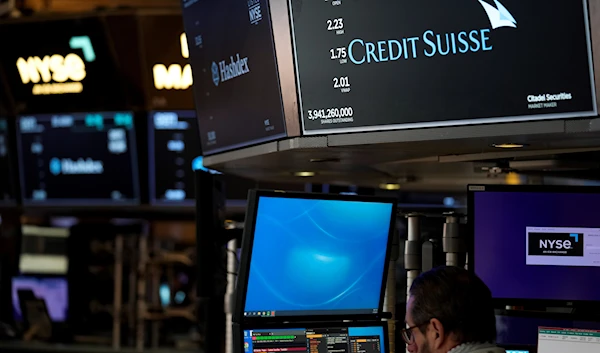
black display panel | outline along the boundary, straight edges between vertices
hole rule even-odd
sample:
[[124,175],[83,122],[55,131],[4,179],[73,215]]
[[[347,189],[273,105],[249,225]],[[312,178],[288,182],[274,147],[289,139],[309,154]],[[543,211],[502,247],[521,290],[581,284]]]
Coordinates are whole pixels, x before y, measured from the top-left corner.
[[99,111],[123,110],[127,103],[126,90],[122,73],[102,18],[86,17],[84,18],[44,21],[20,20],[16,22],[7,22],[0,25],[0,38],[2,38],[2,54],[0,58],[18,113],[25,114],[56,112]]
[[239,1],[235,0],[184,1],[183,12],[185,29],[187,34],[194,79],[194,93],[204,154],[211,154],[285,137],[285,126],[278,73],[276,64],[270,14],[266,0]]
[[597,115],[592,70],[587,1],[498,0],[446,1],[441,0],[407,1],[380,0],[366,1],[313,1],[291,0],[291,7],[301,111],[304,133],[312,134],[365,131],[483,123],[577,117]]
[[0,205],[13,204],[15,201],[15,193],[12,175],[11,161],[9,153],[9,146],[8,119],[0,117]]
[[163,111],[159,112],[151,112],[149,118],[149,157],[150,203],[157,205],[195,205],[195,184],[194,169],[201,169],[202,161],[197,119],[195,111],[174,111],[170,112]]
[[102,113],[86,113],[22,116],[18,118],[17,131],[22,194],[25,205],[130,205],[139,203],[139,191],[135,134],[133,114],[129,112],[106,112]]

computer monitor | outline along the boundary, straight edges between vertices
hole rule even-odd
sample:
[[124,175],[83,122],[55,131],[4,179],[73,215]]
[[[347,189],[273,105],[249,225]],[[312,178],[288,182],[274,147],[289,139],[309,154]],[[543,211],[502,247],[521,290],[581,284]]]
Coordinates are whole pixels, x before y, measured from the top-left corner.
[[22,193],[24,205],[70,206],[83,205],[102,206],[139,204],[139,190],[136,147],[133,114],[129,112],[103,112],[101,113],[76,113],[20,116],[17,123],[17,132]]
[[[371,323],[339,323],[330,324],[294,324],[257,328],[243,327],[243,353],[289,352],[312,352],[363,353],[389,353],[387,333],[387,323],[383,322]],[[242,352],[237,346],[234,352]],[[234,342],[241,345],[242,343]]]
[[68,314],[68,283],[65,277],[46,277],[20,276],[12,278],[12,295],[13,311],[14,317],[17,322],[23,321],[23,315],[21,311],[21,307],[19,301],[19,291],[26,290],[31,290],[36,298],[45,300],[49,315],[53,322],[66,322]]
[[600,331],[596,330],[567,329],[563,328],[558,328],[540,327],[538,331],[538,353],[562,353],[566,352],[589,353],[595,353],[600,352]]
[[238,280],[238,306],[233,320],[255,320],[304,316],[345,317],[374,316],[381,313],[396,208],[394,199],[338,195],[251,191],[249,197],[242,249],[240,276]]
[[564,303],[574,301],[600,301],[600,286],[589,286],[591,279],[600,278],[600,219],[597,213],[597,206],[600,202],[600,188],[529,186],[490,186],[474,185],[469,187],[468,217],[473,237],[473,247],[470,252],[472,269],[491,289],[493,297],[501,300],[503,304],[514,302],[526,303],[532,300]]
[[149,114],[149,169],[150,202],[154,205],[166,205],[193,206],[195,202],[194,192],[195,188],[194,167],[197,163],[197,158],[202,154],[197,120],[195,111],[156,111]]

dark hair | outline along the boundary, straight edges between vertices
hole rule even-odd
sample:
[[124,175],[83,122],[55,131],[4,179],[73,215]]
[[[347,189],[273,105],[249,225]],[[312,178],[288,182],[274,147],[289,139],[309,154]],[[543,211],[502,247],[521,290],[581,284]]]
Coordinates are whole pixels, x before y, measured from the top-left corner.
[[[496,342],[496,323],[491,293],[489,289],[480,278],[464,269],[456,267],[440,267],[424,273],[415,279],[410,289],[410,294],[413,298],[412,315],[415,324],[423,324],[434,318],[440,321],[447,332],[454,334],[460,343],[479,342]],[[423,325],[420,330],[426,331]]]

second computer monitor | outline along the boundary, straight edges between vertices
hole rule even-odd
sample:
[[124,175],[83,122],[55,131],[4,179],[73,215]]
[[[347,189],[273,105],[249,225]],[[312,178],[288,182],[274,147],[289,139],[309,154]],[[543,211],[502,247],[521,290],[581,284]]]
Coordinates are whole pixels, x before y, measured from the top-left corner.
[[250,195],[244,237],[238,304],[244,310],[237,313],[251,319],[276,317],[339,316],[374,315],[381,311],[385,278],[391,238],[395,221],[395,203],[393,199],[370,198],[353,196],[253,191]]

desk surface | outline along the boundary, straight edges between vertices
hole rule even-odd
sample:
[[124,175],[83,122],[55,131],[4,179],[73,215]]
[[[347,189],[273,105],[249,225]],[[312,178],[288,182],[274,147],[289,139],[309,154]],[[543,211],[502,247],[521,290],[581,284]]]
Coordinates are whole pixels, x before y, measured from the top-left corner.
[[[77,344],[63,344],[53,343],[31,342],[13,341],[1,342],[0,340],[0,352],[5,353],[53,353],[57,352],[64,353],[135,353],[139,352],[135,348],[125,347],[115,350],[108,346]],[[146,349],[142,352],[151,353],[199,353],[199,350],[179,350],[174,348],[166,347],[165,348],[155,349]]]

